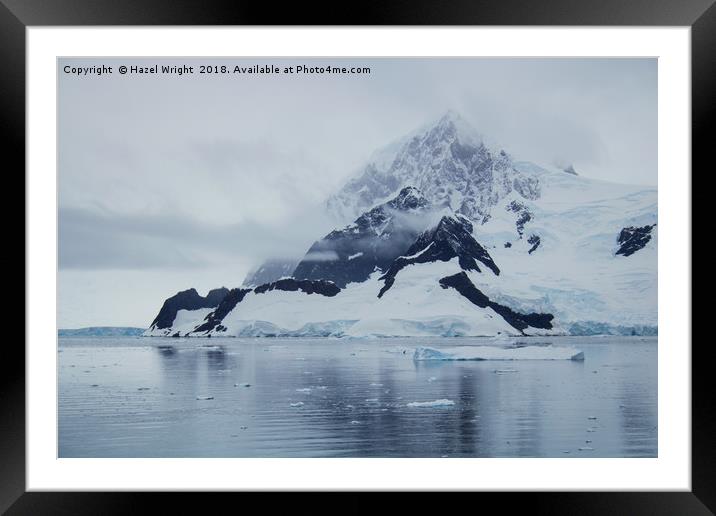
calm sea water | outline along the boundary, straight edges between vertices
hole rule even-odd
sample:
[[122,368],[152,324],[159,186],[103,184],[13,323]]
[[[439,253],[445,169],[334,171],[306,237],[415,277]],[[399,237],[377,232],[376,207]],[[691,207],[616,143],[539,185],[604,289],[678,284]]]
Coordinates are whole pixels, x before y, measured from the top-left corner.
[[[413,361],[412,353],[416,346],[496,345],[489,339],[448,338],[394,339],[155,339],[131,338],[59,338],[59,457],[653,457],[657,456],[657,338],[583,338],[517,339],[513,342],[577,347],[585,352],[585,361],[470,361],[430,363]],[[440,406],[409,406],[414,402],[426,402],[447,399],[455,404]]]

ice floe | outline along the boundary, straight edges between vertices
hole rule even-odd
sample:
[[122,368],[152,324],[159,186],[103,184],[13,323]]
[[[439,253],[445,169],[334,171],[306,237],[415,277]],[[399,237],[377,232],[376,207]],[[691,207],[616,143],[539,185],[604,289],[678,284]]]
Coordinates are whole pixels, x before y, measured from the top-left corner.
[[451,406],[455,404],[455,402],[451,400],[445,399],[437,399],[439,400],[420,402],[411,402],[406,405],[409,407],[436,407]]
[[416,361],[426,361],[435,360],[440,361],[463,360],[570,360],[579,361],[584,360],[584,352],[571,347],[541,346],[534,346],[512,347],[480,346],[466,346],[438,349],[426,347],[417,347],[412,358]]

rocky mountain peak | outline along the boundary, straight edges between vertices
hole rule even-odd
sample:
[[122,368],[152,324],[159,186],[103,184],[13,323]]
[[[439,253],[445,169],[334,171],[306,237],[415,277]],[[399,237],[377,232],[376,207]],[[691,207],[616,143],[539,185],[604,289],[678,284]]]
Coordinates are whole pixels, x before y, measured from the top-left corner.
[[458,113],[452,110],[449,110],[431,125],[429,130],[425,134],[431,142],[442,142],[452,143],[456,141],[477,146],[483,144],[483,137],[475,128]]
[[392,199],[376,206],[360,216],[351,224],[331,232],[319,241],[315,242],[295,269],[293,275],[296,279],[317,280],[331,280],[342,289],[349,283],[364,281],[377,269],[384,270],[412,244],[429,223],[433,208],[429,200],[414,186],[406,186]]
[[449,111],[435,122],[406,139],[394,152],[392,160],[383,160],[383,164],[370,163],[327,202],[330,211],[339,217],[362,212],[373,206],[382,199],[395,194],[408,185],[419,190],[426,199],[435,206],[448,206],[479,224],[488,221],[492,207],[513,190],[526,199],[537,199],[540,195],[539,177],[516,169],[509,154],[503,150],[486,144],[481,134],[456,112]]
[[229,292],[228,288],[223,287],[211,290],[205,297],[199,295],[196,289],[192,288],[179,292],[165,301],[159,313],[150,326],[153,329],[165,329],[170,327],[175,319],[179,310],[195,310],[203,308],[214,308],[218,306],[222,300]]
[[408,210],[418,210],[430,207],[431,203],[418,189],[412,186],[404,187],[395,198],[386,203],[387,206],[393,209],[405,211]]
[[465,217],[460,214],[444,215],[434,227],[422,233],[404,254],[396,259],[384,275],[380,278],[385,282],[377,297],[382,297],[393,285],[396,277],[400,271],[409,265],[442,261],[446,262],[457,258],[461,269],[481,272],[478,262],[489,269],[496,275],[501,274],[499,269],[485,248],[476,241],[472,234],[473,227],[471,222]]

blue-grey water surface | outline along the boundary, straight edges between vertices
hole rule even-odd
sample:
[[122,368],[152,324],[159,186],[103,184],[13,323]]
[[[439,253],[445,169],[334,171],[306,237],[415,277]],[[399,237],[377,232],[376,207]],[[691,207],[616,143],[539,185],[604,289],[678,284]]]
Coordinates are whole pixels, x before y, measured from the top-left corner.
[[[412,352],[418,346],[496,345],[492,339],[451,338],[349,339],[171,339],[126,337],[118,338],[59,338],[59,457],[607,457],[657,457],[657,338],[632,337],[573,337],[512,339],[530,345],[574,346],[585,353],[585,361],[447,361],[431,363],[413,361]],[[454,405],[414,407],[409,403],[450,400]]]

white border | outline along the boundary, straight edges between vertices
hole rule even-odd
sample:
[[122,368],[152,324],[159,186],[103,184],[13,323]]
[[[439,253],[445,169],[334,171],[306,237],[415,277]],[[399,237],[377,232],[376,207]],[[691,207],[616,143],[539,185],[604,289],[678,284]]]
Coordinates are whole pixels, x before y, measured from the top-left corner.
[[[689,27],[655,28],[172,28],[31,28],[27,32],[27,192],[28,264],[27,351],[27,490],[181,490],[284,489],[629,490],[690,490],[691,417],[690,352],[690,31]],[[56,283],[56,60],[57,56],[616,56],[659,56],[659,92],[659,279],[659,457],[654,459],[71,459],[56,459],[56,311],[54,290]]]

